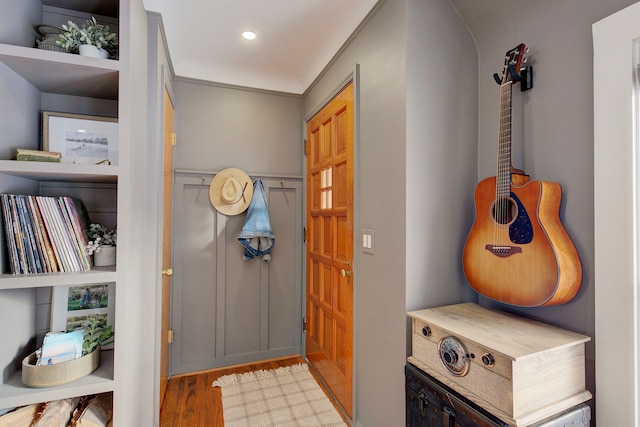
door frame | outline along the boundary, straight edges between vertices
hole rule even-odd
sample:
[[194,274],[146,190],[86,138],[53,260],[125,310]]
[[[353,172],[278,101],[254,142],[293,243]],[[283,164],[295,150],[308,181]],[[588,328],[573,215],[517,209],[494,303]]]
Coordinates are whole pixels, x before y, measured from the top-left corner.
[[[361,244],[360,233],[360,196],[360,147],[359,135],[360,83],[359,64],[355,64],[353,68],[339,80],[323,98],[303,116],[302,135],[302,140],[306,142],[307,123],[324,107],[350,83],[353,83],[353,127],[354,131],[353,142],[353,170],[354,174],[353,181],[353,261],[352,265],[353,275],[353,327],[352,390],[352,421],[357,420],[357,390],[356,386],[357,370],[358,341],[357,337],[358,325],[359,277],[360,253]],[[307,318],[306,295],[306,277],[307,265],[305,256],[302,268],[302,315]],[[303,223],[306,230],[308,227],[306,213],[306,204],[308,192],[306,178],[303,181],[303,197],[305,209]],[[306,346],[305,331],[302,331],[301,343],[302,349],[302,355],[306,360]],[[307,170],[306,155],[303,150],[303,177],[307,176]],[[305,235],[305,254],[307,244]]]
[[[151,416],[155,426],[160,424],[160,350],[161,344],[160,339],[162,307],[162,233],[163,221],[162,217],[164,170],[164,142],[163,138],[164,120],[164,94],[165,88],[174,107],[174,131],[176,131],[176,117],[177,107],[176,96],[172,86],[172,70],[163,64],[159,64],[157,71],[156,80],[149,80],[149,105],[155,106],[150,112],[149,132],[147,142],[147,151],[149,158],[146,174],[147,185],[148,189],[146,203],[148,211],[147,218],[147,223],[149,239],[148,243],[150,247],[156,247],[155,252],[150,256],[148,268],[150,283],[148,290],[150,294],[152,315],[148,316],[147,326],[152,344],[153,361],[149,365],[151,379],[153,386],[149,397],[153,402],[153,412]],[[172,246],[172,260],[173,258],[173,244]],[[174,212],[176,207],[171,207]]]
[[[634,69],[638,66],[633,53],[640,55],[640,30],[637,25],[640,14],[640,3],[636,3],[593,24],[592,31],[594,55],[594,213],[595,267],[595,379],[597,387],[595,393],[596,421],[610,425],[640,425],[640,264],[640,136],[638,130],[638,99],[634,89]],[[606,250],[614,243],[617,251]],[[622,369],[610,369],[619,365]]]

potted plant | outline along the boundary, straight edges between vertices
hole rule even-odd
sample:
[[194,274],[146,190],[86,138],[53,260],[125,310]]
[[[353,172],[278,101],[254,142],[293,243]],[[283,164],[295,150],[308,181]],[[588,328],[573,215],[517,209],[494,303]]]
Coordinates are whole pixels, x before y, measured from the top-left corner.
[[107,326],[105,323],[105,319],[98,315],[90,315],[83,325],[84,329],[82,352],[83,356],[89,354],[103,346],[113,343],[113,337],[114,335],[112,325]]
[[97,23],[95,16],[85,22],[81,29],[74,21],[68,21],[68,25],[61,25],[64,31],[56,42],[60,46],[72,53],[78,53],[85,56],[90,56],[106,58],[118,56],[118,46],[117,35],[111,32],[108,25]]
[[89,255],[93,255],[94,266],[104,266],[115,265],[116,259],[117,233],[117,229],[108,230],[103,224],[91,223],[88,232],[89,241],[87,247],[87,252]]

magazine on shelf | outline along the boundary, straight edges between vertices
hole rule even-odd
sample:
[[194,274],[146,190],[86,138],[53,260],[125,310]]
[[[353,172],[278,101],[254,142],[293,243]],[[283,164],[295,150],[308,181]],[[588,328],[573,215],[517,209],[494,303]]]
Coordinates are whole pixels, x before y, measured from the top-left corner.
[[24,204],[27,215],[28,220],[31,228],[32,238],[35,251],[34,255],[38,258],[40,265],[40,271],[45,273],[50,272],[50,267],[47,262],[44,249],[43,248],[42,237],[39,232],[40,230],[37,224],[35,214],[32,209],[29,198],[29,196],[22,196],[22,203]]
[[57,232],[54,226],[52,215],[46,203],[46,197],[40,196],[36,196],[36,201],[41,213],[47,233],[50,238],[51,244],[61,272],[69,271],[69,264],[63,252],[63,247],[59,238],[57,238]]
[[30,273],[29,261],[27,240],[26,231],[23,222],[20,217],[20,212],[18,206],[17,200],[15,195],[10,195],[10,201],[13,219],[14,233],[16,239],[16,243],[18,247],[18,253],[21,265],[22,273]]
[[0,203],[2,211],[0,217],[3,221],[6,246],[8,251],[9,269],[12,274],[46,273],[53,272],[72,272],[87,271],[91,269],[90,258],[86,246],[88,242],[87,232],[89,221],[87,212],[81,200],[68,197],[56,197],[8,194],[0,194]]
[[43,226],[40,212],[36,204],[33,196],[27,196],[27,202],[34,227],[34,231],[43,263],[45,272],[56,272],[57,268],[55,260],[52,256],[52,252],[46,231]]
[[19,219],[19,215],[17,209],[17,204],[15,201],[15,195],[10,195],[9,198],[13,221],[14,233],[16,243],[19,262],[20,266],[19,273],[28,273],[28,265],[26,252],[25,245],[25,237]]
[[46,203],[46,198],[42,196],[36,196],[36,201],[41,213],[46,230],[51,242],[52,248],[59,263],[61,273],[62,272],[69,271],[69,265],[62,251],[62,246],[60,240],[56,237],[57,233],[54,226],[52,215]]
[[[71,250],[80,264],[80,270],[90,270],[90,260],[86,248],[87,243],[83,243],[82,230],[78,221],[74,221],[71,212],[71,205],[75,204],[70,198],[61,197],[57,199],[58,207],[66,229],[68,238],[70,242]],[[74,223],[78,222],[77,225]]]
[[54,225],[57,231],[57,237],[60,241],[63,248],[63,252],[68,260],[70,266],[67,271],[81,271],[82,269],[73,247],[67,228],[66,222],[60,209],[60,207],[56,199],[48,197],[47,196],[46,201],[52,214]]
[[82,356],[82,348],[84,337],[84,329],[78,329],[71,332],[50,332],[45,335],[39,359],[37,365],[52,365],[72,360]]
[[16,274],[19,270],[19,265],[17,251],[17,247],[15,239],[13,224],[13,220],[10,207],[8,194],[2,194],[0,197],[0,203],[2,207],[2,211],[7,245],[9,258],[10,268],[11,273]]
[[72,225],[72,230],[82,257],[85,263],[85,268],[90,269],[90,256],[87,251],[87,247],[89,242],[88,235],[90,224],[87,211],[82,200],[69,197],[61,197],[60,199],[65,207]]
[[42,273],[43,271],[41,262],[36,243],[32,225],[25,201],[26,196],[20,195],[16,195],[16,202],[18,205],[18,210],[20,217],[21,224],[25,234],[25,245],[27,249],[27,255],[29,270],[30,273]]
[[54,197],[36,196],[48,233],[52,241],[54,250],[60,260],[62,266],[61,270],[66,272],[81,271],[85,271],[90,269],[88,261],[83,262],[79,252],[85,248],[80,248],[71,228],[71,224],[67,217],[66,209],[61,204],[58,198]]

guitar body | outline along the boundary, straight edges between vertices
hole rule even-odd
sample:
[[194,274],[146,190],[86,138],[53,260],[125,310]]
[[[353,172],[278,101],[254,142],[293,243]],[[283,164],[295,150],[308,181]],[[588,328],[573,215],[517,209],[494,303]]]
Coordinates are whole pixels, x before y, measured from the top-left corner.
[[508,207],[509,215],[503,219],[497,219],[496,206],[501,206],[500,201],[496,201],[496,177],[487,178],[478,184],[475,193],[475,221],[469,233],[463,252],[463,267],[466,278],[474,290],[491,299],[512,305],[525,307],[557,305],[565,303],[573,298],[581,286],[582,270],[579,256],[559,217],[561,198],[560,184],[537,180],[530,181],[527,175],[512,174]]

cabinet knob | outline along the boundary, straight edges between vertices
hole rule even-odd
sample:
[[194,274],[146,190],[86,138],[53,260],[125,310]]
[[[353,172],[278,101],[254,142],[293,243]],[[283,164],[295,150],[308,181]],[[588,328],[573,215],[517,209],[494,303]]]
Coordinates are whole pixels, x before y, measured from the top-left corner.
[[165,276],[172,276],[173,274],[173,270],[172,268],[162,269],[162,275]]
[[489,367],[491,367],[495,366],[495,359],[493,355],[489,353],[484,353],[486,354],[483,354],[481,359],[482,359],[483,364]]

